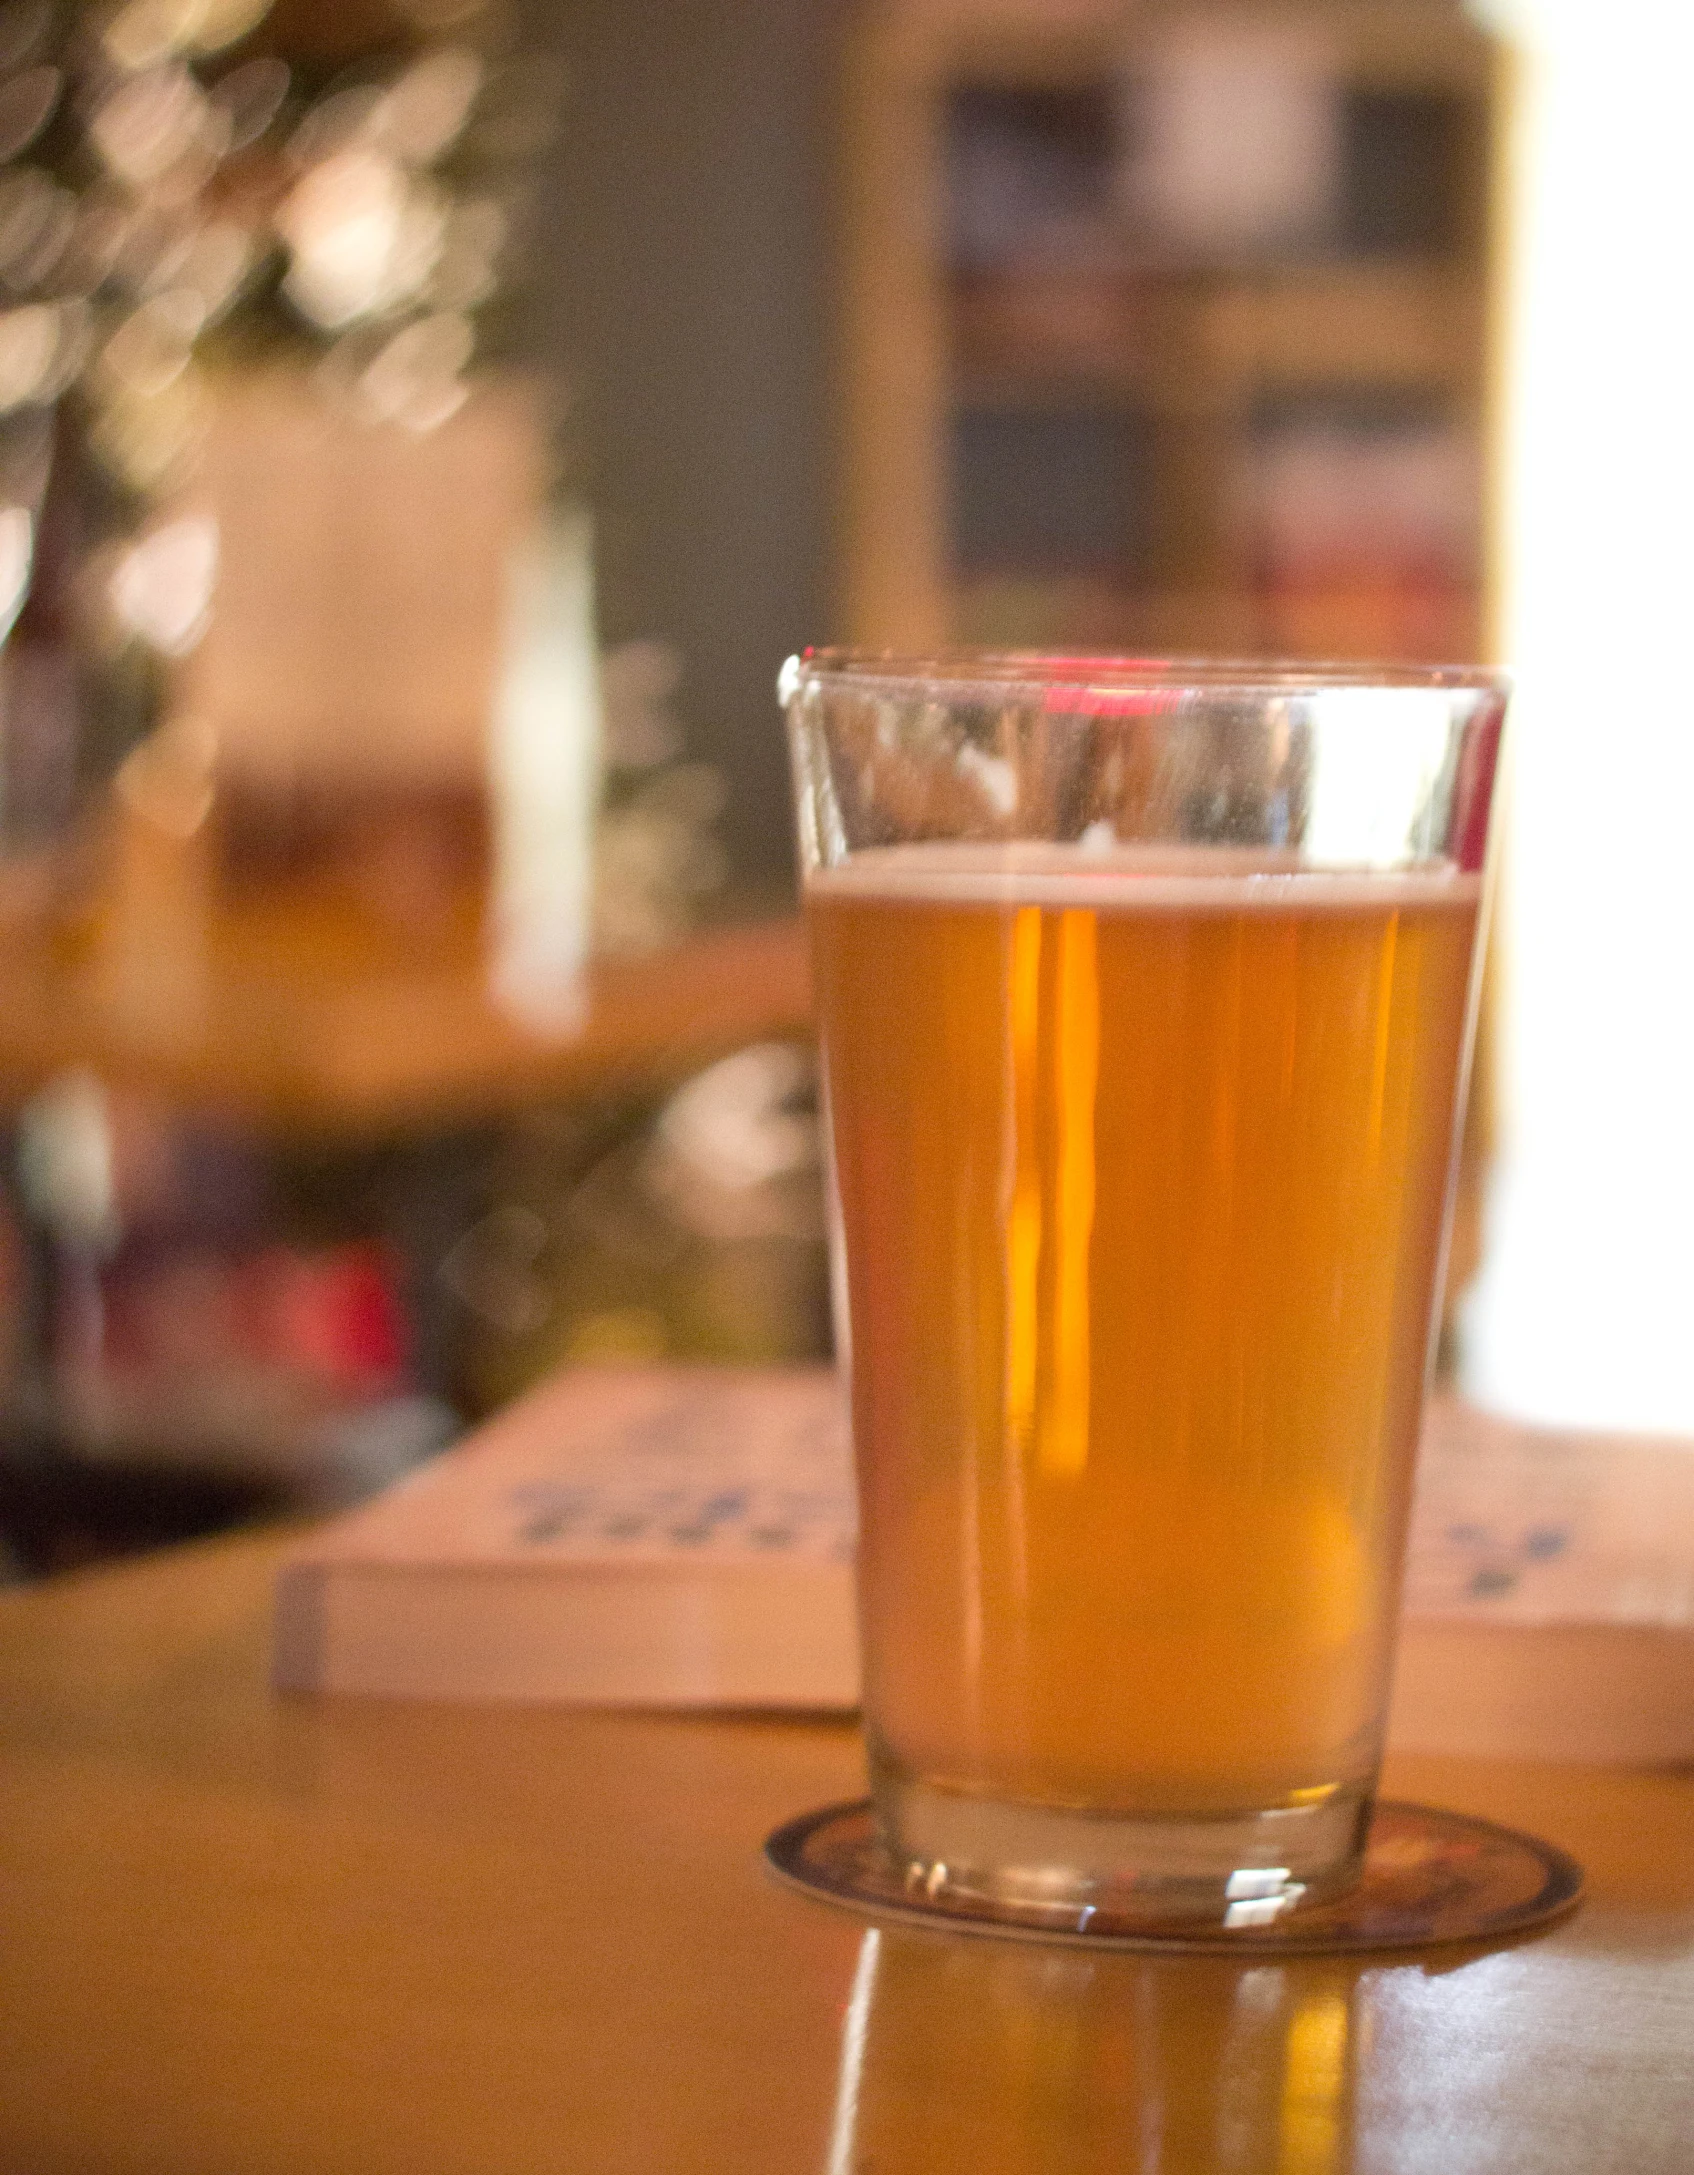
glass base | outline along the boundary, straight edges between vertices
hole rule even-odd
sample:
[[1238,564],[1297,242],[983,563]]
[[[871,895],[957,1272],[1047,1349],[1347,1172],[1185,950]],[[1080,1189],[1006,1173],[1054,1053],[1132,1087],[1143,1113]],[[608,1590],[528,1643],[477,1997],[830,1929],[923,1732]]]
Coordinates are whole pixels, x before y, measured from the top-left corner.
[[1222,1916],[1203,1919],[1143,1916],[1133,1886],[1123,1911],[1086,1905],[1069,1915],[1052,1906],[1006,1906],[940,1883],[932,1896],[917,1866],[901,1869],[883,1845],[869,1800],[828,1806],[786,1822],[766,1841],[766,1863],[778,1878],[807,1894],[881,1922],[967,1935],[1109,1951],[1275,1956],[1369,1952],[1509,1938],[1548,1923],[1574,1907],[1582,1893],[1582,1869],[1566,1854],[1539,1840],[1473,1817],[1377,1800],[1359,1882],[1329,1904],[1306,1900],[1271,1919],[1230,1919],[1227,1893]]
[[1276,1924],[1296,1910],[1330,1902],[1356,1884],[1362,1869],[1373,1792],[1361,1781],[1310,1805],[1221,1815],[1148,1817],[1011,1803],[947,1791],[883,1771],[873,1780],[881,1842],[909,1888],[933,1900],[950,1895],[1051,1925],[1085,1925],[1092,1914],[1153,1925],[1237,1928]]

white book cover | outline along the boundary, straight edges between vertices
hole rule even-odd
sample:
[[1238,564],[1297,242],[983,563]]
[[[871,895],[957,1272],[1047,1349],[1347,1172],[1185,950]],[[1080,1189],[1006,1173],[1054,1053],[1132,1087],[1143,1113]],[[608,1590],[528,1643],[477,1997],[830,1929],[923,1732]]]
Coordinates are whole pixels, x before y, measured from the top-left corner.
[[845,1417],[838,1379],[830,1368],[746,1369],[572,1369],[518,1402],[446,1455],[300,1546],[279,1573],[274,1671],[279,1688],[415,1696],[559,1699],[611,1704],[849,1707],[857,1702],[857,1653],[853,1606],[854,1506]]
[[[335,1521],[291,1553],[278,1576],[274,1670],[279,1689],[401,1697],[538,1700],[615,1705],[850,1710],[858,1701],[852,1466],[844,1401],[834,1369],[574,1369],[545,1384],[386,1494]],[[1524,1429],[1439,1398],[1428,1413],[1409,1552],[1390,1749],[1657,1762],[1694,1757],[1694,1449],[1670,1443]]]

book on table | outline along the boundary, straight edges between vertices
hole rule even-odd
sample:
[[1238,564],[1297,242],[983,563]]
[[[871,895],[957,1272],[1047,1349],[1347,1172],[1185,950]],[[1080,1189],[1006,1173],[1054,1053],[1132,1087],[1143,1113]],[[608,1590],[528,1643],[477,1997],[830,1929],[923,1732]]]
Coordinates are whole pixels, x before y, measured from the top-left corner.
[[[857,1702],[851,1463],[842,1397],[833,1369],[573,1369],[534,1391],[407,1480],[307,1539],[284,1560],[276,1596],[274,1679],[282,1690],[418,1698],[558,1701],[600,1705],[848,1710]],[[1389,1742],[1404,1751],[1653,1762],[1694,1759],[1694,1451],[1683,1445],[1526,1429],[1437,1398],[1426,1422]]]
[[1408,1562],[1390,1737],[1391,1750],[1655,1765],[1694,1760],[1694,1443],[1520,1426],[1452,1399],[1436,1398],[1427,1412]]
[[853,1501],[844,1413],[834,1370],[678,1368],[572,1369],[531,1393],[384,1495],[344,1516],[291,1554],[278,1576],[274,1675],[280,1688],[404,1697],[531,1699],[614,1705],[845,1708],[856,1704],[858,1667],[853,1596]]

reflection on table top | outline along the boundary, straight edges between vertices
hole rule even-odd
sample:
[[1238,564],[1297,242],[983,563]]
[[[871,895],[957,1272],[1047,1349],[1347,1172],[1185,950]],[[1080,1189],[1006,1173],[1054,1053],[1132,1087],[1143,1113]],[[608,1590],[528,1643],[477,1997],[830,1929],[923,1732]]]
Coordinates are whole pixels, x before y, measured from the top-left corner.
[[473,931],[459,944],[376,956],[351,944],[334,917],[243,915],[209,920],[195,942],[156,956],[157,932],[139,927],[132,948],[121,929],[94,957],[71,959],[43,927],[12,927],[0,947],[0,1090],[15,1099],[69,1066],[88,1066],[116,1085],[165,1096],[187,1107],[267,1124],[346,1133],[487,1120],[540,1096],[564,1097],[631,1079],[645,1081],[761,1037],[805,1031],[811,1017],[809,988],[799,921],[771,921],[705,932],[652,957],[591,965],[575,1015],[530,1025],[494,1001],[485,950]]
[[1591,1900],[1549,1934],[1497,1952],[1261,1963],[1099,1956],[865,1925],[778,1887],[759,1870],[761,1836],[793,1810],[857,1790],[860,1756],[851,1730],[821,1723],[273,1702],[263,1682],[272,1542],[243,1539],[0,1598],[0,2166],[25,2170],[434,2175],[435,2170],[762,2171],[1134,2171],[1160,2175],[1465,2175],[1474,2170],[1655,2174],[1694,2167],[1694,1776],[1402,1761],[1390,1787],[1538,1829],[1587,1862]]

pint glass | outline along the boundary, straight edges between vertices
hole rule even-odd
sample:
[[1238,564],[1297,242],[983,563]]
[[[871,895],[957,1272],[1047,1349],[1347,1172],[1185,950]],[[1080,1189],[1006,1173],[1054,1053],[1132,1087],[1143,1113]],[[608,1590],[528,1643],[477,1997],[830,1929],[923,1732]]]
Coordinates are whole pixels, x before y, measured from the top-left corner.
[[858,1480],[865,1728],[880,1835],[911,1881],[978,1896],[1031,1921],[1259,1924],[1341,1892],[1358,1871],[1380,1757],[1408,1511],[1479,968],[1483,861],[1506,689],[1483,671],[1199,664],[1019,655],[910,660],[824,651],[793,660],[783,674],[827,1091],[841,1355],[849,1374]]

